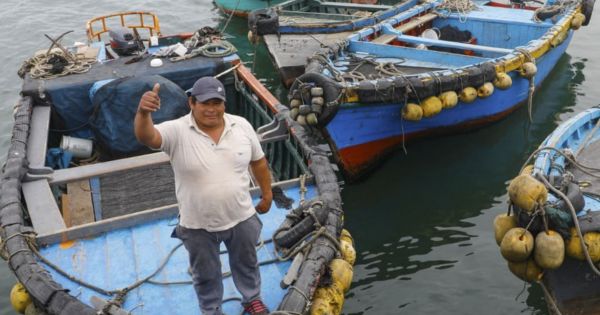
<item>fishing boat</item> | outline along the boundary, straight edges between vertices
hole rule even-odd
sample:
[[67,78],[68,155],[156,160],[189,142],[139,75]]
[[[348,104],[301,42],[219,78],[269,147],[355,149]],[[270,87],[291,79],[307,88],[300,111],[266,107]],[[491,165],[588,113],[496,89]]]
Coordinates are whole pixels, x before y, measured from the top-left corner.
[[416,4],[417,0],[395,1],[331,1],[289,0],[271,8],[253,11],[249,16],[248,24],[250,29],[249,40],[257,44],[260,36],[264,41],[285,85],[289,87],[295,78],[304,73],[304,68],[307,58],[323,46],[330,45],[346,38],[353,32],[372,25],[397,14]]
[[[123,12],[91,19],[87,25],[88,43],[65,47],[54,37],[50,49],[39,52],[25,63],[20,73],[23,77],[22,97],[15,109],[13,134],[7,159],[0,178],[0,251],[18,280],[11,293],[11,301],[16,311],[29,314],[199,314],[200,310],[192,284],[187,253],[171,234],[177,222],[178,209],[172,172],[167,155],[140,146],[133,134],[132,124],[140,96],[156,82],[160,82],[161,110],[153,114],[154,121],[168,120],[189,113],[185,91],[201,76],[216,76],[225,84],[227,98],[227,112],[245,117],[256,129],[269,163],[273,179],[274,204],[268,213],[260,216],[264,225],[257,250],[262,278],[262,299],[271,311],[289,314],[313,312],[340,313],[345,292],[350,286],[355,255],[350,235],[343,228],[340,188],[337,175],[328,157],[328,146],[319,133],[308,130],[289,119],[289,112],[253,75],[239,60],[234,47],[209,28],[167,36],[161,34],[157,17],[149,12]],[[220,254],[223,265],[224,313],[242,314],[241,299],[230,276],[227,251],[224,246]],[[257,203],[260,191],[249,181],[251,196]]]
[[[566,315],[577,314],[599,314],[600,286],[598,280],[600,273],[596,264],[600,261],[599,237],[600,233],[600,184],[599,179],[600,161],[598,152],[600,148],[600,108],[593,108],[580,113],[557,127],[530,157],[531,165],[522,168],[519,176],[512,180],[508,190],[513,212],[499,215],[494,222],[496,239],[500,246],[503,257],[509,261],[508,266],[513,273],[525,281],[539,283],[543,289],[550,313]],[[528,251],[518,250],[525,244],[531,245]]]
[[[471,2],[469,10],[457,9],[457,2],[428,1],[413,7],[383,22],[355,33],[343,41],[319,50],[306,64],[306,73],[295,81],[290,90],[290,102],[292,117],[301,123],[315,126],[325,132],[339,162],[349,179],[360,177],[389,152],[415,138],[465,130],[499,120],[526,103],[531,113],[533,93],[548,75],[568,46],[575,30],[583,24],[591,12],[585,4],[578,1],[557,3],[535,10],[507,8]],[[321,87],[319,96],[311,94],[310,90],[315,87]]]

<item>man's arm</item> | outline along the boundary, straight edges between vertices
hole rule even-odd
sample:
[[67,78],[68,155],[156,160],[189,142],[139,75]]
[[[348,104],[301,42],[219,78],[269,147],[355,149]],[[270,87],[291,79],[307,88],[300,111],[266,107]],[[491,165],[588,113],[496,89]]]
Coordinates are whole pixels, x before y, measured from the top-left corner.
[[271,186],[271,175],[269,170],[267,161],[265,157],[258,160],[250,162],[250,166],[254,175],[258,182],[261,191],[262,197],[260,201],[256,207],[256,211],[262,214],[268,212],[270,209],[273,197]]
[[162,144],[162,138],[160,133],[156,129],[152,120],[151,113],[160,109],[160,99],[158,95],[160,86],[157,82],[154,86],[152,91],[148,91],[144,93],[140,101],[134,121],[134,130],[137,140],[141,143],[151,148],[156,149],[160,148]]

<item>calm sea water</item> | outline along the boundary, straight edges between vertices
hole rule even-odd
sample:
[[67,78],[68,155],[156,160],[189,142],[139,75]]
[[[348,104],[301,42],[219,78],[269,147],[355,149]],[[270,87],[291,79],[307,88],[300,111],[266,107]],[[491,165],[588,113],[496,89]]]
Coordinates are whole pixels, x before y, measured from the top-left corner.
[[[600,81],[600,43],[594,33],[600,31],[600,18],[596,15],[589,26],[577,32],[571,45],[543,86],[537,90],[534,100],[534,121],[528,125],[526,109],[521,109],[500,122],[469,133],[421,141],[408,145],[408,154],[397,152],[363,182],[345,187],[343,194],[346,214],[346,224],[356,240],[358,254],[353,285],[343,310],[347,314],[548,314],[540,288],[523,284],[510,273],[500,255],[491,231],[491,222],[496,215],[506,210],[506,185],[526,158],[555,126],[580,111],[600,104],[600,90],[595,83]],[[149,10],[158,13],[164,34],[193,30],[206,25],[222,27],[226,18],[218,13],[211,2],[206,0],[158,1],[31,1],[1,0],[0,8],[0,45],[4,59],[0,64],[0,160],[4,160],[9,145],[13,106],[17,101],[21,82],[16,73],[22,61],[36,50],[45,49],[50,44],[42,34],[56,36],[67,30],[76,31],[67,38],[69,42],[85,39],[84,22],[94,16],[123,10]],[[256,50],[246,42],[245,20],[234,18],[226,30],[245,61],[256,60],[257,75],[278,96],[285,95],[263,46]],[[4,263],[0,263],[0,314],[14,314],[7,297],[15,279]]]

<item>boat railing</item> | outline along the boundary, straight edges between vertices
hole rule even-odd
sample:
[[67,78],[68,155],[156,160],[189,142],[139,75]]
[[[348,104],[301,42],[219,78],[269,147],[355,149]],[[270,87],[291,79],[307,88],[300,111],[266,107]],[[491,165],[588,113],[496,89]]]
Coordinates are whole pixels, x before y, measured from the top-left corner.
[[[236,102],[237,106],[234,110],[235,114],[245,117],[253,126],[256,129],[269,123],[275,119],[275,114],[278,112],[276,107],[279,102],[270,92],[251,75],[248,69],[241,65],[236,73],[236,88],[238,92]],[[276,180],[287,180],[292,179],[304,174],[308,174],[307,161],[302,155],[302,151],[298,142],[293,136],[289,136],[285,140],[263,143],[263,149],[266,155],[272,170],[273,176]]]
[[102,35],[108,32],[112,26],[122,26],[137,30],[141,29],[143,30],[147,30],[150,36],[160,36],[160,26],[158,17],[153,13],[145,11],[132,11],[128,12],[123,12],[97,17],[90,20],[86,23],[86,31],[88,39],[91,42],[95,40],[102,41]]

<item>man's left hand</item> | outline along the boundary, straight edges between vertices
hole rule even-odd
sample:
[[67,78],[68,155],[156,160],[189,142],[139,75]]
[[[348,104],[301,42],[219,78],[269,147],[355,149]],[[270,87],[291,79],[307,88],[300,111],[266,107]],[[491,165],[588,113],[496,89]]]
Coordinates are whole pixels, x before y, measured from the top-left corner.
[[260,201],[256,206],[255,208],[258,213],[262,214],[267,213],[270,209],[272,202],[272,197],[266,196],[262,196],[261,200]]

